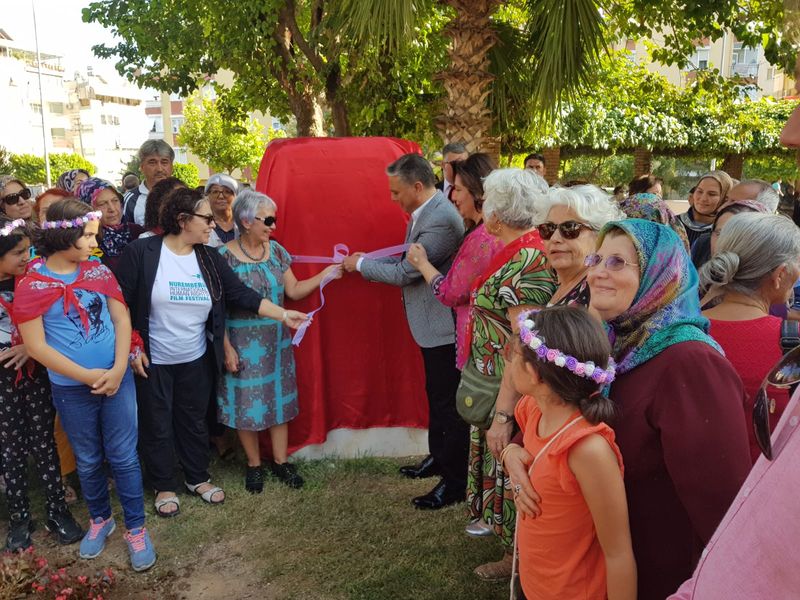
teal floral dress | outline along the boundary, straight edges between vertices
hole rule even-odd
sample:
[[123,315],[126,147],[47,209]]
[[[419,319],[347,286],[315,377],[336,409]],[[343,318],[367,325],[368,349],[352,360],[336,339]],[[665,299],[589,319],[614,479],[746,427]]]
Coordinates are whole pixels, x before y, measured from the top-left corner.
[[[544,254],[534,247],[522,247],[478,288],[473,297],[471,359],[482,373],[502,375],[504,368],[503,350],[511,338],[512,330],[508,309],[518,306],[546,306],[557,288],[555,276],[549,268]],[[509,552],[513,545],[516,512],[509,480],[493,456],[486,443],[485,430],[472,426],[470,430],[470,444],[467,498],[471,520],[482,520],[491,526]]]
[[[239,358],[239,372],[233,373],[225,372],[219,381],[217,398],[219,423],[238,430],[259,431],[290,421],[298,414],[298,399],[290,331],[283,323],[236,309],[229,309],[226,325],[227,335]],[[290,268],[291,258],[287,251],[275,241],[270,241],[270,258],[258,263],[242,262],[224,246],[218,249],[242,282],[277,305],[282,305],[284,298],[283,275]]]

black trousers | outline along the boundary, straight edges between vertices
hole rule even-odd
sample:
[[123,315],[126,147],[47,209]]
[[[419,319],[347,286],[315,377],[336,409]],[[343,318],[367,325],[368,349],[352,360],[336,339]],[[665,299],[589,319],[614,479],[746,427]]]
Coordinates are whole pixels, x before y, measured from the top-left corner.
[[465,488],[468,468],[469,428],[457,413],[456,404],[456,393],[460,379],[460,373],[455,365],[456,360],[455,345],[449,344],[431,348],[421,348],[425,371],[426,383],[426,391],[429,407],[429,425],[428,436],[429,450],[440,470],[445,481],[457,489]]
[[6,495],[9,514],[23,517],[29,514],[27,457],[29,453],[34,456],[39,476],[43,483],[48,514],[56,513],[66,507],[59,459],[53,433],[55,414],[52,402],[49,380],[44,369],[37,365],[33,379],[25,374],[19,382],[15,382],[17,372],[0,366],[0,451],[2,455],[2,473],[6,482]]
[[139,414],[139,439],[140,453],[145,465],[148,483],[158,491],[177,491],[177,482],[175,474],[176,453],[187,483],[195,485],[209,480],[209,436],[206,416],[209,404],[213,365],[208,352],[204,356],[191,362],[172,365],[150,365],[147,379],[137,378],[137,390]]

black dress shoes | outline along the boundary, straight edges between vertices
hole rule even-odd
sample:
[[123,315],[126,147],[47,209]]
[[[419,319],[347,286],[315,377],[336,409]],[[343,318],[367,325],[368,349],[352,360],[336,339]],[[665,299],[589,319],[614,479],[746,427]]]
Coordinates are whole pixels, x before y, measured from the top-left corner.
[[432,456],[428,454],[420,463],[416,465],[403,466],[399,470],[401,474],[409,478],[425,478],[440,474]]
[[441,480],[428,494],[414,498],[412,502],[415,507],[419,509],[435,510],[464,501],[466,494],[465,486],[454,487],[453,484],[448,484],[445,480]]

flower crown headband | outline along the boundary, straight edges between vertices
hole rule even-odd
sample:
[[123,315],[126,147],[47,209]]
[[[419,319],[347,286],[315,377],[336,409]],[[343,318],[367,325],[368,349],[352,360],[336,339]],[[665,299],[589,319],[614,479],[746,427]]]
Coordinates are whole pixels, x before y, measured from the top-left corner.
[[26,224],[24,219],[16,219],[5,225],[0,231],[0,237],[5,237],[11,234],[13,230],[22,227]]
[[40,224],[42,229],[62,229],[82,227],[90,221],[100,220],[102,213],[101,211],[93,211],[71,220],[44,221]]
[[536,311],[521,314],[518,320],[520,340],[534,352],[539,360],[552,363],[559,367],[564,367],[574,374],[591,380],[600,385],[608,385],[615,380],[615,362],[609,357],[608,367],[604,369],[600,368],[591,361],[582,362],[573,356],[564,354],[561,350],[550,348],[546,345],[544,339],[540,337],[538,330],[534,329],[535,323],[531,317]]

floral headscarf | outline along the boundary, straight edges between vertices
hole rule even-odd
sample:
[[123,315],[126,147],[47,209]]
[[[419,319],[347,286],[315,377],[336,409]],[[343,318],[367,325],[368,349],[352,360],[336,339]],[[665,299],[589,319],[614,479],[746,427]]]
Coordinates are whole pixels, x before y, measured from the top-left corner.
[[79,184],[77,188],[74,191],[75,196],[87,204],[94,207],[94,202],[101,191],[108,188],[113,188],[113,186],[110,182],[94,177],[90,177]]
[[74,169],[65,172],[59,176],[56,185],[56,187],[64,190],[70,193],[75,193],[75,178],[80,173],[84,174],[88,177],[90,177],[90,173],[83,169]]
[[677,234],[670,227],[640,219],[629,220],[608,223],[601,231],[598,238],[598,247],[611,229],[620,229],[630,238],[637,252],[640,268],[640,284],[631,306],[622,314],[608,322],[612,346],[618,374],[627,372],[646,362],[670,346],[681,342],[696,341],[706,343],[722,354],[720,346],[707,334],[709,323],[701,314],[698,292],[698,275]]
[[664,200],[659,195],[650,193],[636,193],[620,202],[619,206],[629,219],[642,219],[669,226],[677,233],[688,252],[690,247],[685,228]]

